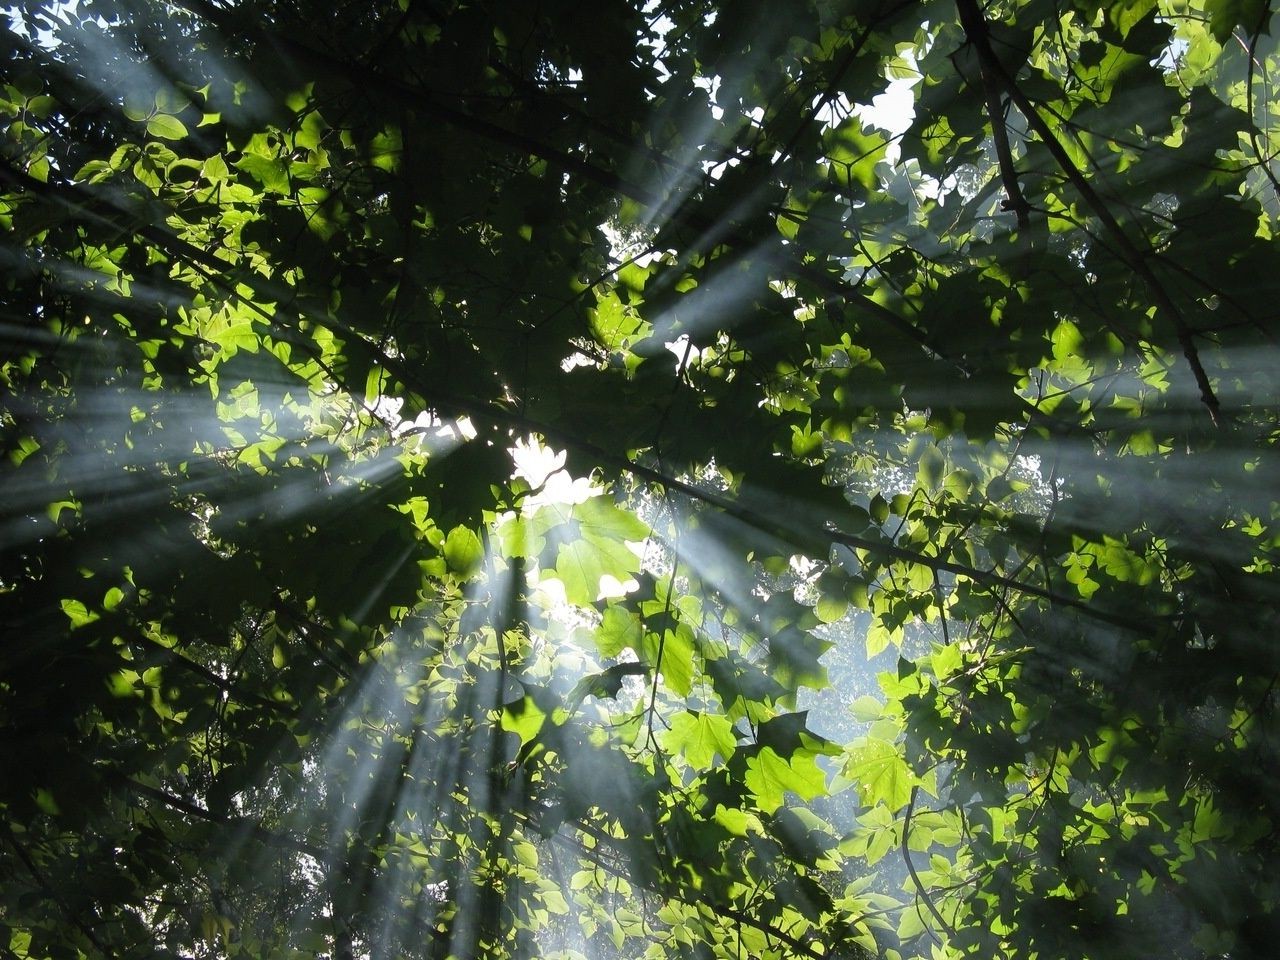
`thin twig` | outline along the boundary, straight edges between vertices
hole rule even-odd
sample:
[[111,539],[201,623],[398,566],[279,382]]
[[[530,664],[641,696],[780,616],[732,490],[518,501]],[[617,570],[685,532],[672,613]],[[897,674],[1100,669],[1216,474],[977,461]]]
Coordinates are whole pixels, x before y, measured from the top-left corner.
[[[955,938],[955,931],[941,914],[929,893],[921,881],[911,858],[908,845],[914,808],[918,796],[919,786],[915,784],[912,788],[904,819],[901,848],[903,857],[911,878],[919,896],[941,928]],[[934,939],[941,942],[935,932],[929,931]]]
[[1278,197],[1280,197],[1280,183],[1271,168],[1271,162],[1275,155],[1275,151],[1266,156],[1259,139],[1258,132],[1259,127],[1255,115],[1254,81],[1255,69],[1258,65],[1256,55],[1256,49],[1258,41],[1270,15],[1270,3],[1263,5],[1258,22],[1251,34],[1246,50],[1248,64],[1246,82],[1247,110],[1250,124],[1249,129],[1250,140],[1263,173],[1271,184]]

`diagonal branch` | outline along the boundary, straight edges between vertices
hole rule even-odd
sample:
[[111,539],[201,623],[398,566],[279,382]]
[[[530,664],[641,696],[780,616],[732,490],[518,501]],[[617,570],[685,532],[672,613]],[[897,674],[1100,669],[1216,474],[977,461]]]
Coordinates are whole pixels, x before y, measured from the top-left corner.
[[1061,169],[1112,238],[1124,263],[1142,279],[1158,309],[1169,319],[1198,387],[1201,401],[1207,409],[1214,426],[1222,426],[1220,404],[1201,362],[1194,341],[1194,333],[1144,256],[1112,213],[1107,204],[1077,166],[1036,108],[1019,88],[993,50],[986,21],[976,0],[955,0],[967,34],[985,68],[1024,115],[1029,125],[1044,143]]
[[919,785],[912,787],[909,801],[905,813],[901,845],[902,854],[912,881],[919,895],[940,927],[954,938],[956,934],[954,929],[944,918],[920,878],[910,855],[909,842],[913,814],[918,795]]
[[[1029,205],[1021,190],[1011,151],[1001,98],[999,82],[986,58],[980,55],[979,64],[986,108],[997,154],[999,169],[1006,196],[1003,208],[1014,210],[1019,228],[1026,229],[1029,225]],[[976,46],[976,38],[984,35],[981,23],[974,23],[975,8],[966,3],[959,3],[959,12],[962,25],[970,42]]]
[[807,129],[835,96],[846,74],[862,52],[873,32],[883,20],[899,13],[915,0],[907,0],[879,13],[866,24],[851,44],[834,70],[823,92],[812,106],[801,118],[791,136],[778,153],[774,163],[780,163],[790,158],[792,151]]
[[288,849],[305,854],[323,862],[328,858],[328,852],[313,844],[289,835],[273,831],[248,818],[222,815],[183,798],[123,775],[116,774],[112,777],[129,791],[162,804],[188,817],[212,824],[246,832],[252,837],[265,845]]

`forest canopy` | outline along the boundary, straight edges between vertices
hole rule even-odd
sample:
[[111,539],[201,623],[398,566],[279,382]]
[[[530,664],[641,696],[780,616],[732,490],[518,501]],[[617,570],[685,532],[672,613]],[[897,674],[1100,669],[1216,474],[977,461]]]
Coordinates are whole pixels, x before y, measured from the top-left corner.
[[1235,958],[1272,956],[1280,936],[1280,609],[1277,480],[1280,68],[1269,3],[1256,0],[726,0],[377,0],[332,4],[301,0],[17,0],[0,23],[0,920],[0,959],[386,958]]

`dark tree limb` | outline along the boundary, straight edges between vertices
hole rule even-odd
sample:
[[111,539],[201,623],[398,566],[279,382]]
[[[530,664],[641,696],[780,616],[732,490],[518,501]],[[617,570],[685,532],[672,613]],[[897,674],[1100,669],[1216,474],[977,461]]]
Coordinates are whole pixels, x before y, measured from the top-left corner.
[[329,859],[329,853],[320,847],[303,840],[268,829],[247,818],[221,815],[195,803],[161,789],[144,784],[130,777],[116,776],[117,780],[129,791],[162,804],[188,817],[243,832],[266,845],[292,850],[310,856],[323,863]]
[[1156,306],[1169,319],[1196,382],[1201,400],[1215,426],[1222,426],[1220,404],[1201,362],[1191,328],[1146,259],[1111,211],[1107,204],[1085,177],[1034,105],[1018,87],[992,48],[987,24],[976,0],[957,0],[957,6],[970,41],[974,46],[984,67],[1024,115],[1029,125],[1044,143],[1063,172],[1114,240],[1120,257],[1144,282]]
[[[1014,211],[1019,227],[1024,230],[1029,227],[1029,205],[1022,192],[1011,152],[999,83],[985,57],[979,55],[979,64],[986,109],[997,154],[999,169],[1006,197],[1003,208]],[[970,43],[976,45],[975,37],[985,36],[982,23],[974,21],[975,6],[965,3],[959,3],[960,20]]]
[[139,633],[131,638],[131,642],[135,642],[156,652],[178,667],[197,676],[218,690],[229,699],[247,706],[254,706],[285,715],[292,715],[296,713],[296,708],[282,702],[274,701],[260,695],[240,691],[234,682],[219,675],[201,664],[184,656],[175,648],[169,647],[143,634]]

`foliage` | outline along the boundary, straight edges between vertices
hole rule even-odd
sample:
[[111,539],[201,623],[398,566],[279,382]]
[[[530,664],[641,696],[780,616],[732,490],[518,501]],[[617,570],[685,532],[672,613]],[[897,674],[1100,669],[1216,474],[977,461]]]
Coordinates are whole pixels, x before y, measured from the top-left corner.
[[[1277,547],[1275,362],[1279,129],[1269,5],[1252,0],[990,1],[841,0],[480,3],[458,0],[357,3],[85,0],[13,8],[0,57],[0,218],[5,230],[0,560],[0,957],[1086,957],[1267,955],[1277,932]],[[908,85],[915,115],[904,129],[864,106]]]

